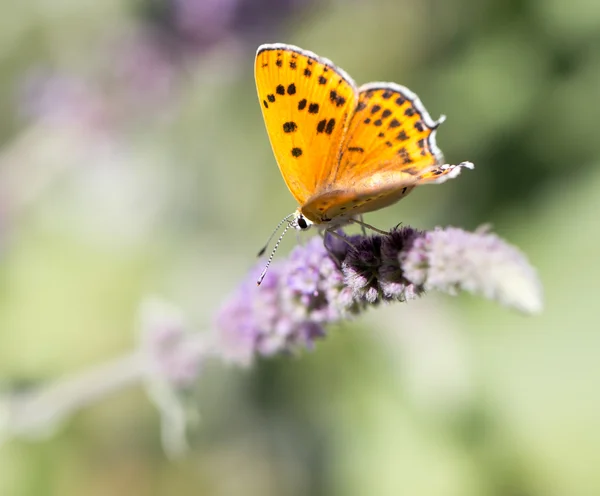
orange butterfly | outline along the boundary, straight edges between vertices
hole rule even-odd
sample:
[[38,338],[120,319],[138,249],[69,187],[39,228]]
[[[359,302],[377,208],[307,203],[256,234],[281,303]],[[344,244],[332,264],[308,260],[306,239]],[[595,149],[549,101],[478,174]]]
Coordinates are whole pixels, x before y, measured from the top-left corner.
[[446,117],[433,121],[417,96],[405,87],[392,83],[369,83],[358,88],[350,76],[330,61],[311,52],[288,44],[265,44],[258,48],[255,63],[255,76],[259,100],[272,148],[282,175],[291,193],[299,204],[298,209],[281,221],[276,231],[284,222],[289,221],[276,246],[290,227],[304,231],[314,224],[326,226],[328,231],[351,222],[363,224],[354,217],[389,206],[404,197],[417,185],[442,182],[459,174],[462,167],[473,168],[473,164],[466,162],[456,165],[443,164],[442,152],[436,147],[435,132]]

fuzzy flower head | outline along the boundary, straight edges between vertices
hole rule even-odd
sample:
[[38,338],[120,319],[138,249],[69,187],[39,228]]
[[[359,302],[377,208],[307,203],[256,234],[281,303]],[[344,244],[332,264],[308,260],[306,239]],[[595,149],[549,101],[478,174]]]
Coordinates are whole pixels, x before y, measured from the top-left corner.
[[472,233],[456,228],[451,227],[443,229],[439,228],[426,233],[415,240],[412,249],[400,254],[406,277],[428,290],[436,290],[455,295],[461,290],[470,292],[515,308],[526,313],[540,313],[543,307],[542,286],[535,272],[523,254],[515,247],[510,245],[494,234],[482,229]]
[[453,228],[422,232],[409,227],[391,230],[387,235],[361,236],[346,236],[341,232],[313,238],[304,245],[295,247],[287,259],[274,263],[259,287],[255,284],[263,265],[258,265],[219,310],[216,320],[221,352],[226,359],[239,364],[250,364],[255,356],[269,356],[283,352],[292,352],[300,348],[312,348],[316,339],[326,336],[326,325],[346,319],[380,302],[407,301],[415,298],[428,290],[437,290],[452,294],[465,290],[529,313],[541,311],[541,287],[534,270],[518,250],[494,235],[486,232],[471,233]]
[[385,236],[355,236],[349,239],[354,248],[348,250],[342,266],[345,282],[356,300],[372,304],[382,301],[404,301],[416,298],[423,290],[405,278],[398,258],[398,254],[410,248],[415,239],[420,233],[412,228],[407,227],[399,229],[395,229]]
[[315,237],[303,246],[297,246],[285,261],[274,263],[260,286],[255,285],[262,266],[258,265],[223,306],[217,316],[216,326],[220,334],[222,351],[225,357],[234,362],[248,364],[252,361],[254,354],[268,356],[284,351],[292,351],[299,347],[311,348],[316,339],[324,336],[326,324],[338,321],[357,311],[357,306],[344,283],[344,278],[320,237]]

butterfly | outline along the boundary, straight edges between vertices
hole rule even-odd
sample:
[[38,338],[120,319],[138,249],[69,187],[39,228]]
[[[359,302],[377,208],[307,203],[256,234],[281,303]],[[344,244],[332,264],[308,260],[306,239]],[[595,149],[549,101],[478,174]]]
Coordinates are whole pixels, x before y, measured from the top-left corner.
[[324,226],[330,233],[337,227],[353,222],[364,224],[356,217],[392,205],[407,195],[419,184],[438,183],[457,176],[463,167],[474,168],[471,162],[463,162],[457,165],[444,164],[442,154],[435,142],[436,130],[446,118],[432,119],[417,96],[407,88],[394,83],[374,82],[359,87],[346,72],[327,59],[293,45],[277,43],[261,45],[257,50],[255,62],[255,77],[259,101],[270,142],[279,168],[288,189],[299,205],[296,211],[282,220],[273,234],[287,221],[287,226],[276,245],[275,250],[288,228],[307,230],[313,225]]

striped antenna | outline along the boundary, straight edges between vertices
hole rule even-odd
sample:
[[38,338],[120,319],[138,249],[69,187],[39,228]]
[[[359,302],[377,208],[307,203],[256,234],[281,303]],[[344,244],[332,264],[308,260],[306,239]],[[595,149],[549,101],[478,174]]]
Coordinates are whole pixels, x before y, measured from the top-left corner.
[[288,221],[290,217],[294,216],[294,213],[292,213],[287,216],[280,221],[268,239],[268,240],[264,246],[259,252],[257,256],[259,257],[263,255],[271,241],[284,222]]
[[260,286],[268,270],[274,256],[283,238],[287,232],[293,225],[289,223],[285,228],[275,244],[275,245],[268,259],[266,264],[257,281],[257,286]]

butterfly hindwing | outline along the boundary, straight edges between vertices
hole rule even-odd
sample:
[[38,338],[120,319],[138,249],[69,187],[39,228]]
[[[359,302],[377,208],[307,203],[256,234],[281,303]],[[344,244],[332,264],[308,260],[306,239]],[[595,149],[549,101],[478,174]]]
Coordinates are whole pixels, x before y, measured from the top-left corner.
[[302,205],[307,201],[331,174],[331,169],[335,167],[351,112],[356,106],[358,92],[352,79],[328,60],[294,46],[283,44],[271,44],[258,47],[255,64],[255,75],[259,100],[268,134],[279,168],[292,195]]
[[416,95],[404,87],[391,83],[371,83],[360,88],[358,102],[350,121],[340,153],[337,166],[333,169],[326,188],[317,192],[302,208],[303,214],[315,222],[328,222],[340,216],[347,217],[381,209],[398,201],[409,193],[415,186],[429,182],[439,182],[457,175],[463,166],[472,167],[470,163],[455,165],[442,164],[442,155],[435,142],[435,131],[443,119],[433,121]]
[[406,88],[393,83],[371,83],[360,87],[358,103],[350,122],[339,159],[339,163],[333,178],[333,182],[354,182],[373,172],[387,170],[404,171],[417,176],[421,170],[440,163],[443,159],[435,141],[435,131],[443,119],[434,122],[416,95]]

